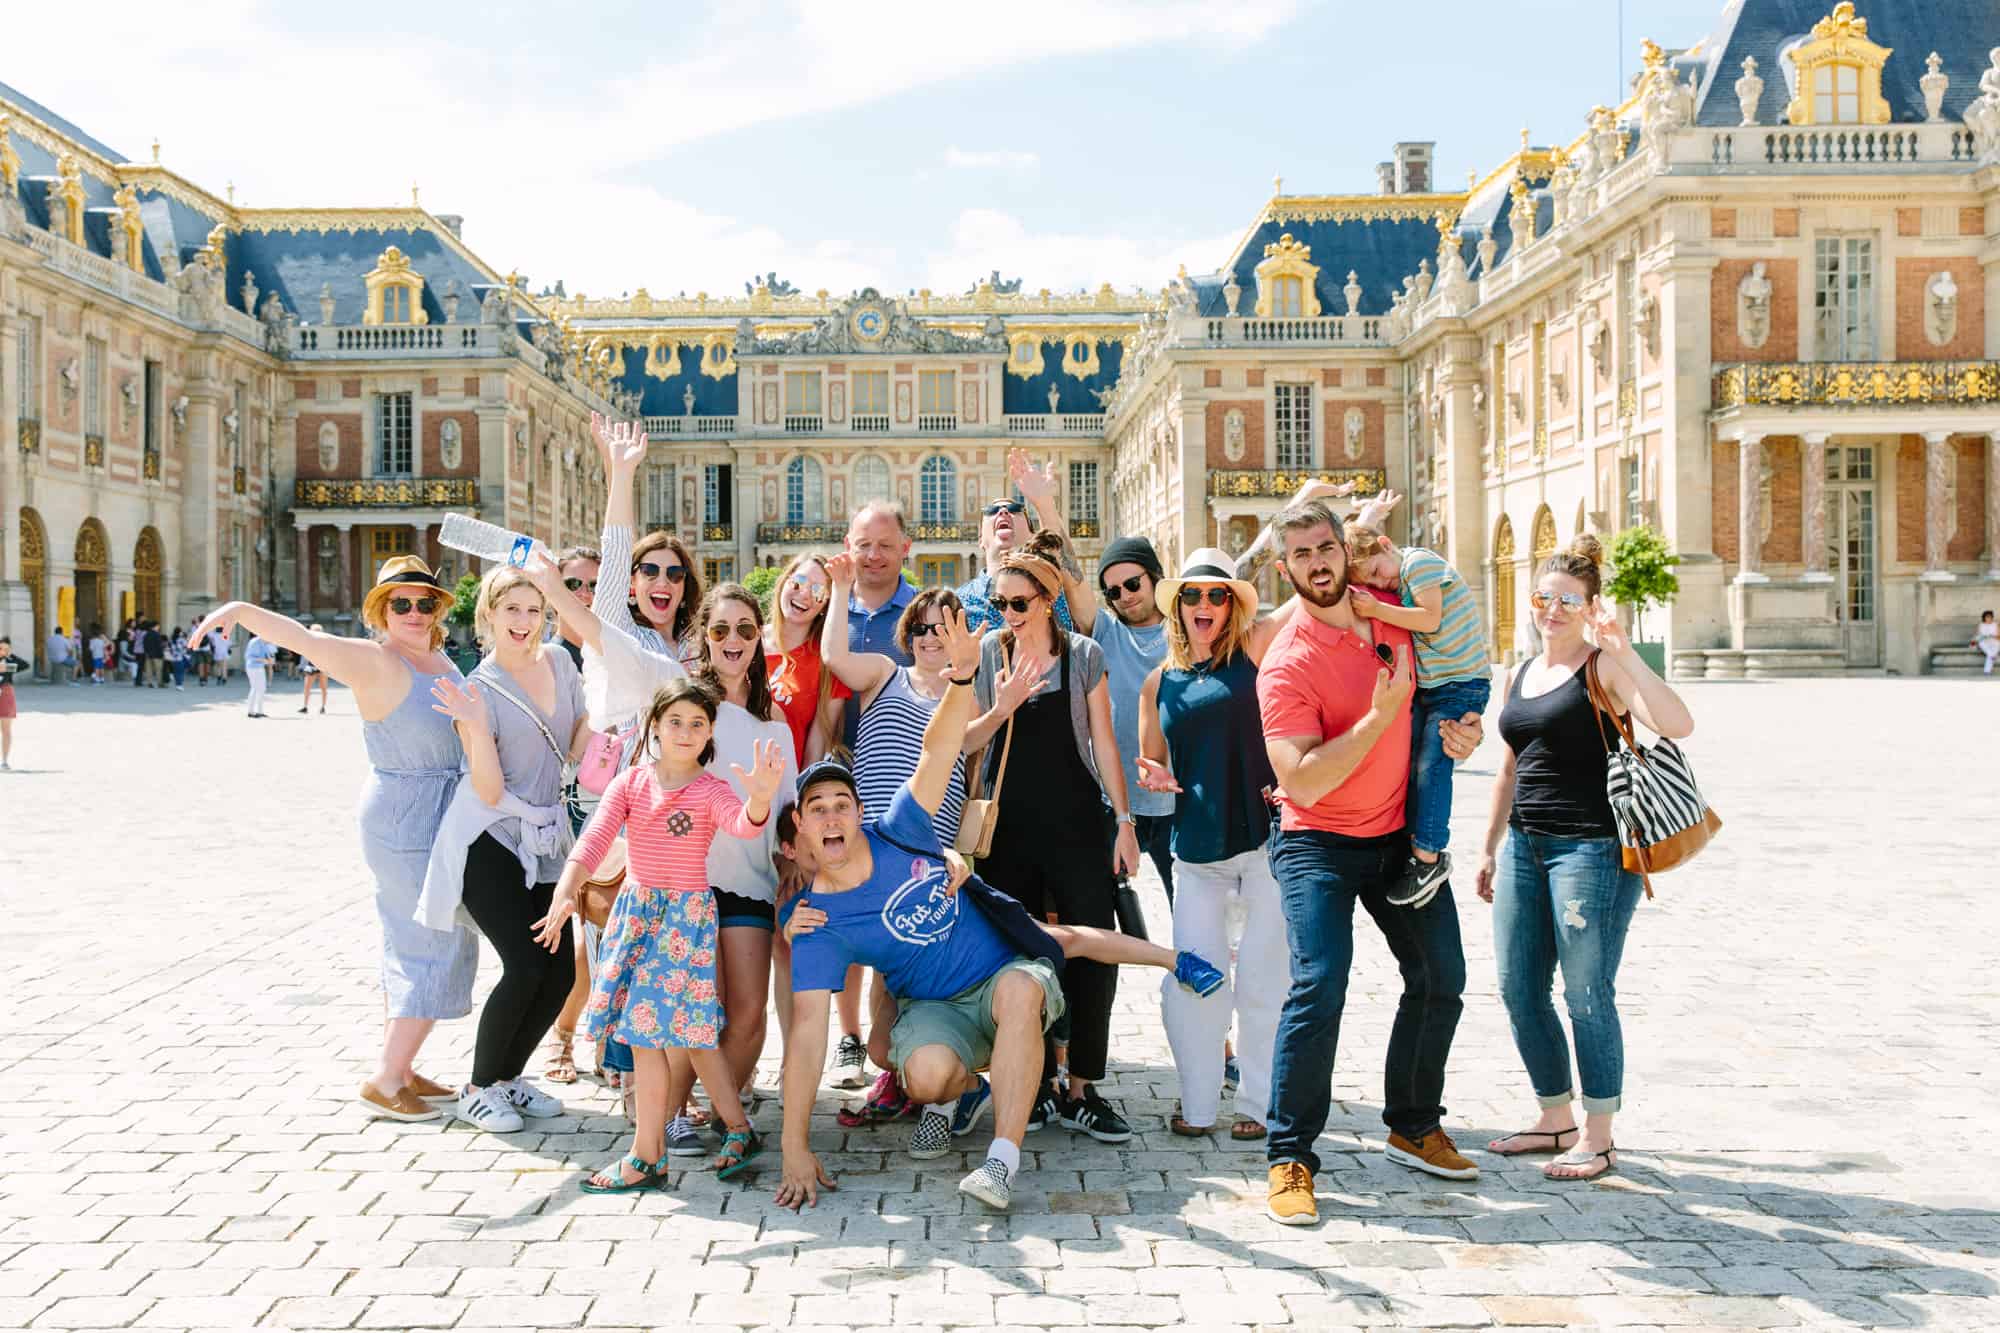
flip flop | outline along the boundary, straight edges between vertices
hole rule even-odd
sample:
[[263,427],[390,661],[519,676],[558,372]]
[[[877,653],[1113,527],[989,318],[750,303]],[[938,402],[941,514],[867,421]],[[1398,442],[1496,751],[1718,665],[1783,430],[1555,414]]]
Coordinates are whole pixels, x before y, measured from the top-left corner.
[[[1580,1130],[1575,1127],[1561,1131],[1518,1131],[1490,1141],[1487,1145],[1487,1150],[1495,1155],[1506,1157],[1521,1155],[1555,1154],[1567,1151],[1561,1144],[1562,1137],[1580,1134]],[[1503,1149],[1497,1145],[1511,1141],[1528,1139],[1541,1139],[1549,1141],[1544,1145],[1523,1148]]]
[[[1616,1169],[1612,1156],[1616,1149],[1614,1145],[1605,1151],[1593,1153],[1574,1148],[1554,1158],[1542,1168],[1542,1173],[1548,1180],[1567,1182],[1582,1182],[1596,1179]],[[1604,1165],[1586,1174],[1553,1174],[1550,1168],[1561,1166],[1584,1166],[1601,1160]]]
[[1262,1140],[1267,1136],[1268,1130],[1265,1125],[1249,1118],[1238,1118],[1230,1129],[1230,1136],[1232,1140],[1243,1142]]

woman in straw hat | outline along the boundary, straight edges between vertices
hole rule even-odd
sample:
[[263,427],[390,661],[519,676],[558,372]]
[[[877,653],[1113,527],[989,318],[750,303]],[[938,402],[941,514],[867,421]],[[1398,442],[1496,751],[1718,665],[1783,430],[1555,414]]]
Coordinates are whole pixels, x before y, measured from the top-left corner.
[[432,844],[459,779],[464,755],[450,718],[433,710],[432,687],[440,679],[459,680],[460,673],[440,650],[452,597],[423,560],[407,554],[386,560],[362,607],[362,621],[377,633],[373,639],[353,639],[315,632],[286,616],[243,602],[230,602],[211,612],[195,630],[195,638],[240,624],[254,634],[306,657],[354,693],[372,769],[358,810],[364,856],[376,879],[376,904],[384,935],[382,972],[387,1018],[382,1053],[375,1071],[361,1086],[357,1098],[376,1116],[408,1122],[438,1118],[438,1103],[455,1100],[455,1092],[414,1072],[415,1056],[436,1021],[470,1013],[478,939],[469,929],[432,930],[416,922],[415,914]]
[[1235,575],[1235,559],[1209,547],[1189,554],[1177,577],[1160,581],[1155,602],[1167,618],[1167,657],[1140,688],[1140,786],[1176,796],[1171,825],[1177,891],[1173,904],[1174,946],[1220,960],[1228,956],[1228,910],[1231,897],[1239,899],[1246,916],[1231,987],[1201,998],[1169,986],[1163,990],[1163,1016],[1181,1083],[1181,1107],[1168,1123],[1173,1134],[1203,1136],[1215,1128],[1232,1014],[1238,1029],[1239,1082],[1231,1138],[1241,1141],[1264,1138],[1277,1021],[1289,980],[1288,941],[1280,896],[1264,855],[1271,825],[1263,791],[1276,783],[1265,750],[1256,686],[1264,651],[1299,605],[1297,598],[1260,623],[1256,588]]

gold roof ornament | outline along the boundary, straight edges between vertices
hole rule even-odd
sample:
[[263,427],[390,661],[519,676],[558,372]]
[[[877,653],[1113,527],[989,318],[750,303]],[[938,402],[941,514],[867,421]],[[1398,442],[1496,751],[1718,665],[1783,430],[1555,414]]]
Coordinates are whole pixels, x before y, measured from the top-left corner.
[[12,145],[12,117],[6,112],[0,109],[0,182],[10,194],[16,189],[22,160]]
[[[414,269],[408,257],[392,243],[378,257],[376,267],[363,277],[368,299],[362,322],[367,325],[390,323],[424,325],[428,323],[428,315],[421,302],[425,281],[423,275]],[[406,293],[391,306],[387,294],[397,289]],[[391,320],[390,314],[400,316]]]
[[226,269],[226,249],[227,227],[218,223],[208,234],[203,245],[196,256],[196,261],[205,267],[220,273]]
[[1318,267],[1311,263],[1311,248],[1298,241],[1290,232],[1281,233],[1279,240],[1264,247],[1264,259],[1256,266],[1254,273],[1258,288],[1255,310],[1257,317],[1266,318],[1273,316],[1278,280],[1288,278],[1298,279],[1300,283],[1300,317],[1316,318],[1322,313],[1316,291]]
[[144,223],[140,211],[136,188],[128,182],[119,186],[114,192],[114,201],[120,212],[119,227],[124,239],[123,262],[134,272],[144,273]]
[[[1831,13],[1812,25],[1811,39],[1784,53],[1796,70],[1796,95],[1787,106],[1786,119],[1790,124],[1843,123],[1840,106],[1844,94],[1853,95],[1860,124],[1885,124],[1891,122],[1891,110],[1881,91],[1882,66],[1894,51],[1869,40],[1867,19],[1857,16],[1852,0],[1840,0]],[[1853,83],[1843,88],[1849,77]]]
[[75,153],[63,152],[57,160],[58,179],[47,186],[50,230],[58,232],[75,245],[84,245],[84,213],[86,197],[81,178],[81,165]]

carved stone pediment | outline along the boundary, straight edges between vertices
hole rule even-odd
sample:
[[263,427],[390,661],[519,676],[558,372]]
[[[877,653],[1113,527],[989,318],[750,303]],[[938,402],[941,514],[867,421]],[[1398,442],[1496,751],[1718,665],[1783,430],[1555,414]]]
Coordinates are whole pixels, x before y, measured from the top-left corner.
[[850,355],[896,353],[1007,353],[1009,348],[1004,326],[996,315],[987,319],[978,335],[966,336],[924,323],[910,314],[904,302],[885,299],[874,288],[866,288],[848,299],[833,304],[828,313],[816,319],[810,329],[773,337],[756,336],[747,319],[736,330],[735,355]]

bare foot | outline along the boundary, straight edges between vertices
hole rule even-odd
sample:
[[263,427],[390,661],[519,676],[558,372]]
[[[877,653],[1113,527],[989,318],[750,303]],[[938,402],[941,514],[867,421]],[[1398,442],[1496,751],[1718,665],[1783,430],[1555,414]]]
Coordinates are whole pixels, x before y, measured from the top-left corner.
[[1566,1128],[1545,1130],[1537,1129],[1518,1131],[1490,1141],[1487,1146],[1488,1151],[1501,1156],[1530,1155],[1562,1152],[1574,1145],[1574,1137],[1580,1132],[1575,1126]]

